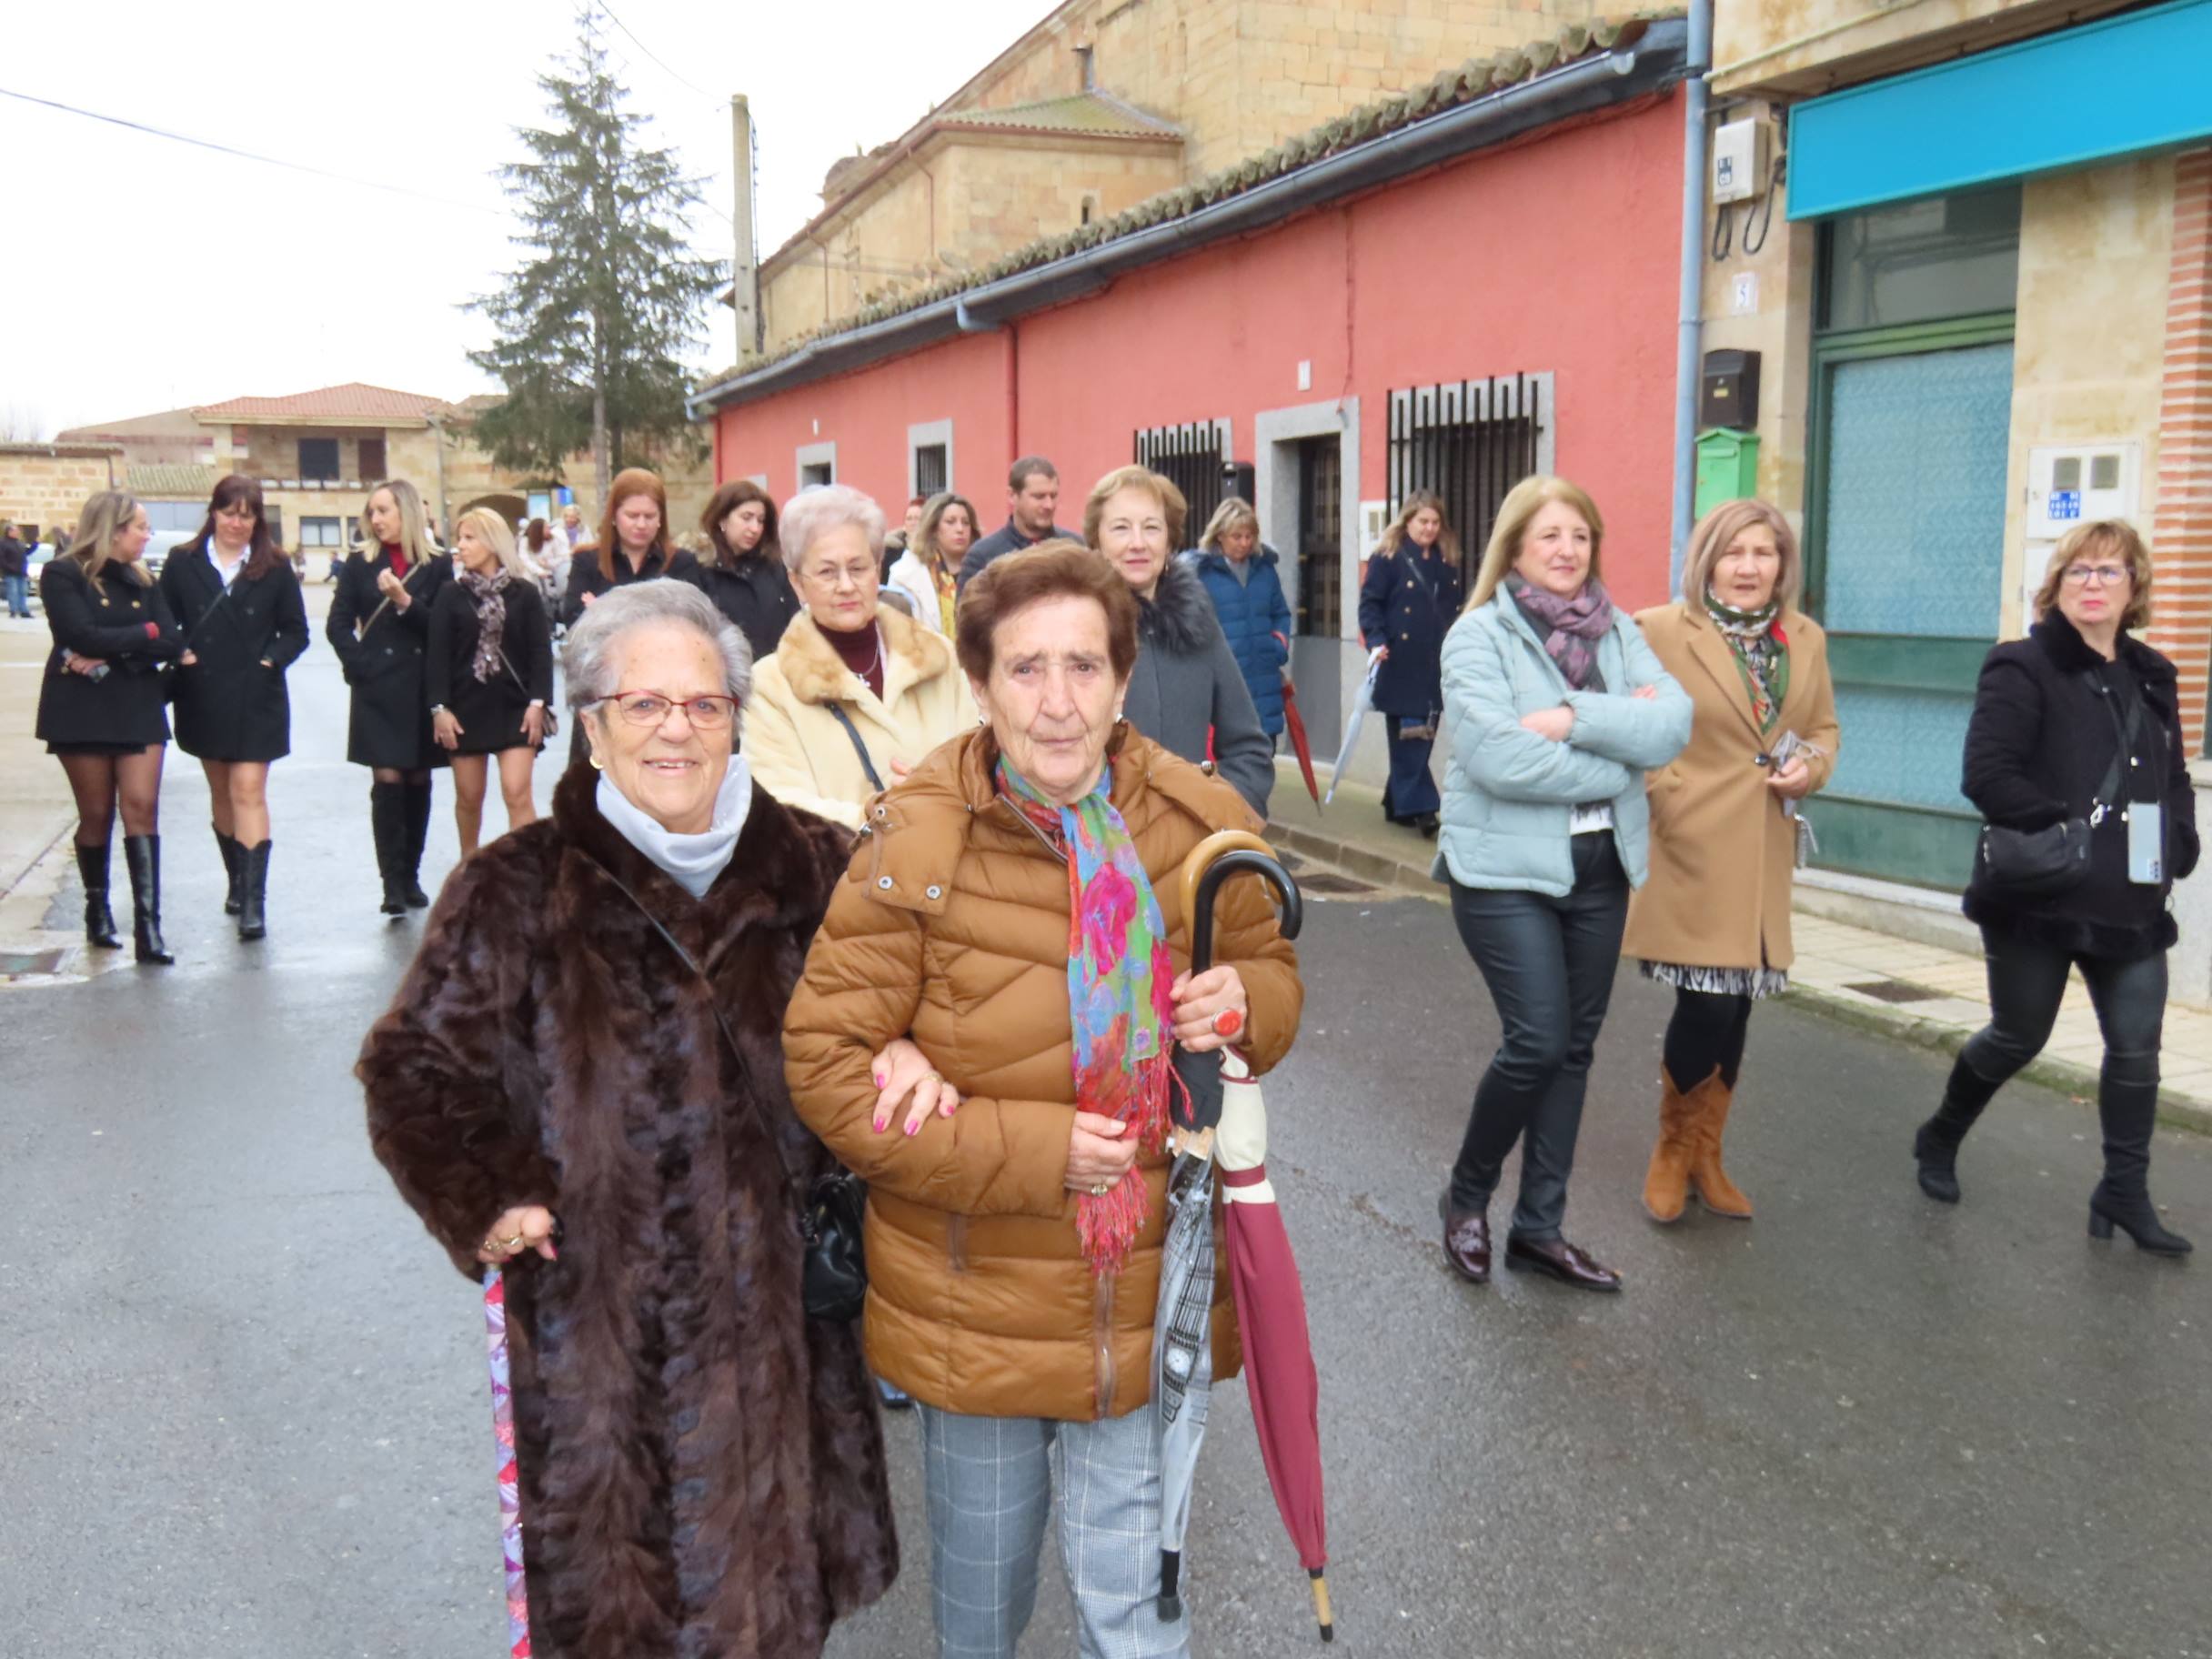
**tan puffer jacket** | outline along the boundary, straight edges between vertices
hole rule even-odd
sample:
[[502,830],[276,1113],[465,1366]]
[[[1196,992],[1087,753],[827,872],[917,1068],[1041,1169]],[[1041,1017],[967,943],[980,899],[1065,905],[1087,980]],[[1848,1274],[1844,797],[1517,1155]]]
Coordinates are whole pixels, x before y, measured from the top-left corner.
[[[906,781],[872,803],[852,865],[833,898],[785,1021],[787,1076],[795,1107],[842,1161],[868,1181],[866,1350],[876,1373],[937,1408],[970,1414],[1085,1420],[1121,1415],[1149,1401],[1168,1155],[1144,1154],[1149,1208],[1129,1264],[1118,1276],[1096,1278],[1081,1252],[1065,1172],[1075,1108],[1068,990],[1069,878],[1065,863],[993,788],[994,741],[980,730],[939,749]],[[1113,757],[1111,799],[1128,825],[1161,909],[1178,972],[1188,966],[1188,929],[1177,876],[1185,856],[1210,832],[1260,826],[1234,789],[1122,726]],[[1236,965],[1249,994],[1251,1063],[1263,1073],[1290,1049],[1303,1003],[1295,957],[1258,881],[1229,881],[1217,900],[1216,962]],[[869,1060],[889,1039],[909,1032],[963,1098],[952,1119],[930,1118],[915,1137],[872,1130]],[[1216,1284],[1212,1344],[1217,1378],[1233,1375],[1241,1360],[1225,1272]]]

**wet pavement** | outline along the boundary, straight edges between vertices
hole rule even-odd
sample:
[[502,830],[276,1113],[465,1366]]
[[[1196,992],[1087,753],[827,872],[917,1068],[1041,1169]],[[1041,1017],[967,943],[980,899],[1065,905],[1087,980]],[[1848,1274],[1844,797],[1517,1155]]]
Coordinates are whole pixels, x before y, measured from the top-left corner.
[[[1913,1186],[1907,1141],[1941,1086],[1942,1061],[1785,1008],[1755,1019],[1730,1155],[1759,1219],[1654,1228],[1637,1208],[1665,996],[1624,973],[1594,1077],[1568,1232],[1628,1277],[1625,1295],[1603,1299],[1510,1275],[1475,1290],[1442,1266],[1433,1204],[1496,1024],[1441,906],[1350,892],[1313,904],[1302,948],[1311,992],[1300,1048],[1270,1085],[1276,1183],[1304,1270],[1322,1379],[1339,1654],[1498,1659],[1593,1655],[2212,1655],[2212,1308],[2204,1263],[2164,1263],[2083,1236],[2097,1152],[2093,1112],[2045,1090],[2008,1090],[1966,1149],[1960,1208],[1927,1204]],[[363,772],[343,765],[343,689],[320,643],[293,675],[297,754],[276,768],[270,939],[248,947],[231,937],[196,766],[174,754],[164,803],[173,967],[0,995],[0,1655],[475,1658],[504,1650],[488,1418],[477,1299],[423,1234],[367,1153],[351,1061],[418,930],[377,918]],[[1303,1584],[1269,1499],[1240,1384],[1219,1389],[1191,1528],[1186,1581],[1202,1655],[1315,1652]],[[931,1653],[914,1423],[890,1422],[907,1570],[893,1593],[832,1641],[839,1659]],[[2162,1131],[2152,1176],[2171,1223],[2212,1246],[2212,1141]],[[1051,1566],[1026,1654],[1071,1654],[1067,1598]],[[442,784],[428,874],[449,868],[455,846]]]

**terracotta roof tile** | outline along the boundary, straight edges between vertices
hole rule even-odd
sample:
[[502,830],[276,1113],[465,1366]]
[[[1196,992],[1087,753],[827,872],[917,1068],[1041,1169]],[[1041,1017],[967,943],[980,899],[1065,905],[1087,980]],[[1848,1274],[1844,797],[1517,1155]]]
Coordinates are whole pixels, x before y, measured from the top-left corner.
[[128,466],[124,487],[134,496],[148,498],[205,499],[211,495],[218,476],[213,468],[175,463],[146,463]]
[[195,408],[195,415],[204,420],[269,420],[279,419],[350,421],[386,419],[407,422],[423,420],[427,415],[452,413],[454,406],[444,399],[357,382],[278,397],[243,397]]
[[945,129],[984,129],[1031,133],[1150,139],[1174,143],[1182,137],[1181,128],[1110,96],[1093,92],[1001,108],[943,111],[938,116],[938,124]]

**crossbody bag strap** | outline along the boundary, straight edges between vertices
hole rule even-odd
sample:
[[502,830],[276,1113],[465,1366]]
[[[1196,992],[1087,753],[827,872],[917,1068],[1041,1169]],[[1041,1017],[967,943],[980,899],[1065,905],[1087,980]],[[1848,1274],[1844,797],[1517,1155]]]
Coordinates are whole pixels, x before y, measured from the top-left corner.
[[856,725],[841,704],[833,700],[826,706],[843,729],[850,741],[871,787],[880,793],[886,789],[874,766]]
[[2114,724],[2119,745],[2091,803],[2090,821],[2093,826],[2101,822],[2106,811],[2118,804],[2124,769],[2131,754],[2133,741],[2140,721],[2142,700],[2140,695],[2130,700],[2125,720],[2116,707],[2117,695],[2108,679],[2096,678],[2085,669],[2084,676],[2095,687]]
[[583,854],[634,906],[688,970],[699,980],[721,1035],[738,1068],[740,1091],[774,1153],[795,1199],[803,1212],[806,1199],[805,1188],[797,1173],[792,1170],[786,1152],[754,1090],[751,1072],[704,968],[666,925],[620,878],[597,860]]

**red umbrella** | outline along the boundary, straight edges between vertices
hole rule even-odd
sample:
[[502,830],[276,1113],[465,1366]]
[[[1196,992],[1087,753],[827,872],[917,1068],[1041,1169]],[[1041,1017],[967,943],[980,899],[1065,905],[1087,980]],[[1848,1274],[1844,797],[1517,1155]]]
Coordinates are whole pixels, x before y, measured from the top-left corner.
[[1309,736],[1295,698],[1294,689],[1289,679],[1284,678],[1282,689],[1287,731],[1307,788],[1319,807],[1322,798],[1315,774]]
[[[1266,1119],[1259,1086],[1234,1049],[1222,1051],[1223,1103],[1212,1149],[1224,1196],[1226,1249],[1243,1346],[1246,1386],[1264,1463],[1282,1523],[1309,1576],[1322,1640],[1333,1641],[1333,1622],[1326,1580],[1326,1524],[1318,1418],[1318,1382],[1299,1271],[1265,1168]],[[1230,830],[1208,838],[1185,863],[1182,879],[1195,971],[1212,964],[1213,898],[1222,880],[1242,870],[1262,875],[1289,900],[1297,890],[1290,876],[1259,840]],[[1294,935],[1298,905],[1286,903],[1286,931]]]

